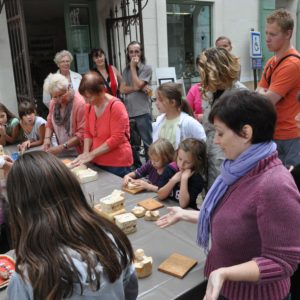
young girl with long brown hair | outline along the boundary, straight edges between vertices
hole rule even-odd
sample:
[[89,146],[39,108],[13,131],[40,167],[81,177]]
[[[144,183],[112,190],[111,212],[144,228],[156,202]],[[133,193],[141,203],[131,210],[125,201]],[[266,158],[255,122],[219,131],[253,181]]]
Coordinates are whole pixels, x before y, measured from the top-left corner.
[[128,299],[137,299],[137,281],[132,263],[133,253],[129,240],[117,227],[94,212],[87,202],[79,183],[66,166],[51,154],[39,151],[24,154],[15,162],[9,174],[7,182],[7,193],[9,201],[9,215],[11,227],[12,239],[16,253],[16,272],[12,276],[8,289],[8,299],[97,299],[111,300]]

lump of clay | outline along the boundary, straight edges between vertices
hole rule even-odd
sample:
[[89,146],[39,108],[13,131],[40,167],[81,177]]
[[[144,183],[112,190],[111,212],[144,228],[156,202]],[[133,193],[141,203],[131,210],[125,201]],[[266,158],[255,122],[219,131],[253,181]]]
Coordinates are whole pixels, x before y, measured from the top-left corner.
[[147,221],[154,221],[159,220],[157,219],[161,216],[160,215],[158,210],[153,210],[155,211],[146,211],[144,218]]
[[136,271],[137,277],[139,278],[143,278],[149,276],[152,272],[152,268],[153,262],[152,257],[147,257],[145,254],[143,249],[137,249],[135,252],[135,257],[134,264]]

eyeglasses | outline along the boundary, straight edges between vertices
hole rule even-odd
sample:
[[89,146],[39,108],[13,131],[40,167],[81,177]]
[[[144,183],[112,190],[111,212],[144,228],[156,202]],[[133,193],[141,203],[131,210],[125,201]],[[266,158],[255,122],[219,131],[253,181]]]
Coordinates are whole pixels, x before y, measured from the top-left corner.
[[69,90],[68,90],[62,94],[54,96],[51,97],[55,100],[57,100],[63,97],[67,94]]
[[64,63],[69,64],[72,62],[69,60],[61,60],[60,63]]

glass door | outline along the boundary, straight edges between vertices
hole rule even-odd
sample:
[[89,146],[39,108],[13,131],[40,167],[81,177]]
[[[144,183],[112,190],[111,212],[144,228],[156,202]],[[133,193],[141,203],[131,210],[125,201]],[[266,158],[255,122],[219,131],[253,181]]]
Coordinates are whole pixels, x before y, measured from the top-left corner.
[[73,68],[77,73],[83,74],[89,70],[91,65],[89,54],[92,48],[96,47],[99,43],[98,42],[98,32],[96,24],[96,13],[95,1],[77,0],[65,0],[65,22],[67,38],[67,43],[69,51],[73,54],[74,58],[74,64]]

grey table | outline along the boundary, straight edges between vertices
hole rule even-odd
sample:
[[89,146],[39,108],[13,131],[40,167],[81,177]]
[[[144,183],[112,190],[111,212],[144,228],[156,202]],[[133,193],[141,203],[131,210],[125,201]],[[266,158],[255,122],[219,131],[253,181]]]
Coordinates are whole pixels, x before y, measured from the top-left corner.
[[[199,288],[204,280],[203,271],[205,260],[205,256],[201,249],[196,245],[196,225],[185,222],[180,222],[165,229],[161,229],[153,222],[145,220],[142,218],[137,220],[137,232],[128,235],[134,249],[143,248],[147,256],[152,256],[153,260],[153,271],[150,277],[139,279],[139,294],[138,299],[154,299],[159,300],[174,299],[178,298],[192,300],[191,291]],[[113,189],[121,189],[122,179],[112,174],[97,168],[91,167],[99,172],[97,181],[82,184],[82,188],[88,200],[90,201],[90,195],[93,195],[95,204],[99,202],[99,199],[111,193]],[[196,259],[198,263],[183,279],[179,279],[161,272],[157,270],[159,265],[174,252]],[[125,207],[128,212],[140,201],[155,196],[154,193],[145,192],[134,195],[127,193],[124,194],[125,198]],[[171,200],[164,201],[165,207],[159,210],[162,216],[167,211],[166,206],[172,206],[177,204]],[[0,300],[6,299],[6,290],[0,291]],[[194,299],[201,299],[200,295]]]

